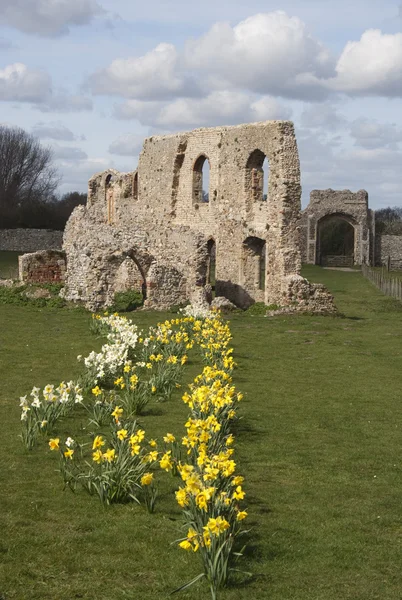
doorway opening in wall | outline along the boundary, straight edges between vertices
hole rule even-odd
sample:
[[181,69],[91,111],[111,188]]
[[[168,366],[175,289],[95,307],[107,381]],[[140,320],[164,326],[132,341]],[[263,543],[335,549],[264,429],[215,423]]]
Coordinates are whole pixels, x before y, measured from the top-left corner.
[[197,204],[202,203],[208,203],[209,201],[210,165],[208,157],[204,155],[199,156],[194,165],[193,172],[193,203]]
[[216,245],[215,241],[212,237],[207,243],[208,260],[207,265],[207,271],[206,282],[211,286],[212,292],[212,296],[215,297],[216,270]]
[[317,225],[317,236],[316,263],[322,266],[345,267],[353,267],[355,259],[355,228],[352,221],[349,217],[337,214],[338,215],[330,215],[321,219]]
[[242,278],[244,290],[256,301],[263,301],[264,297],[265,285],[266,259],[266,243],[263,239],[255,237],[248,237],[243,243]]

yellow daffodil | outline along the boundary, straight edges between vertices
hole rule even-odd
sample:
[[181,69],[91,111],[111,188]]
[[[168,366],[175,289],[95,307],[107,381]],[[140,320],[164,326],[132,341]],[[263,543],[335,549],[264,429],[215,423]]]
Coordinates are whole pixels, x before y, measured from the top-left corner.
[[126,429],[121,429],[117,431],[117,436],[120,441],[122,441],[127,438],[128,432]]
[[245,493],[242,489],[241,486],[237,486],[235,491],[232,496],[233,499],[240,500],[244,499],[245,495]]
[[114,461],[117,457],[116,454],[115,449],[109,449],[103,454],[102,458],[108,462],[110,463]]
[[72,460],[73,454],[74,454],[74,450],[72,449],[66,449],[68,450],[64,451],[64,457]]
[[176,491],[175,496],[176,494],[176,499],[178,503],[181,507],[184,507],[188,505],[188,497],[185,489],[183,488],[178,488],[180,489]]
[[142,486],[146,486],[151,484],[153,481],[153,474],[149,472],[146,472],[142,477],[140,481]]
[[173,464],[170,456],[171,452],[169,451],[163,455],[159,463],[161,468],[167,471],[171,470],[173,468]]
[[102,436],[98,435],[94,438],[94,439],[92,447],[93,450],[100,448],[105,444],[105,441],[104,441]]
[[49,444],[50,450],[57,450],[59,449],[59,445],[60,439],[58,438],[53,438],[49,440]]
[[167,433],[166,436],[163,437],[164,442],[167,443],[172,443],[176,441],[176,439],[174,435],[170,433]]
[[96,397],[102,394],[102,391],[99,386],[95,386],[97,387],[92,388],[92,394],[96,396]]
[[113,412],[111,413],[114,418],[115,416],[115,421],[118,422],[124,411],[123,410],[121,407],[116,406]]
[[99,449],[97,449],[92,455],[92,460],[97,463],[101,463],[103,458],[102,451]]

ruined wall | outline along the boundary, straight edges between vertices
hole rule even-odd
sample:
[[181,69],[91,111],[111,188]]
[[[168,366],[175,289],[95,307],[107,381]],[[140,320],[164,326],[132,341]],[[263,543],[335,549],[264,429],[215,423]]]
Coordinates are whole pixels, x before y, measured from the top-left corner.
[[390,262],[390,270],[402,270],[402,236],[398,235],[377,235],[375,239],[376,240],[375,247],[376,260],[375,264],[379,266],[383,265],[387,265],[389,256]]
[[[201,129],[185,133],[147,138],[144,142],[137,170],[125,175],[111,170],[96,175],[90,180],[87,206],[75,209],[66,227],[63,246],[67,254],[66,298],[85,302],[92,309],[111,303],[116,289],[140,285],[146,296],[146,306],[161,308],[202,297],[206,292],[209,252],[212,239],[216,245],[216,295],[223,295],[244,308],[256,301],[291,305],[298,285],[310,285],[299,276],[301,262],[298,241],[298,224],[301,194],[299,160],[293,124],[287,121],[268,121],[238,126]],[[207,160],[210,165],[209,202],[202,202],[202,166]],[[267,201],[262,197],[262,163],[266,156],[270,163]]]
[[309,264],[320,264],[320,242],[319,238],[320,226],[330,219],[339,218],[349,223],[354,229],[354,265],[373,264],[374,258],[374,219],[372,211],[368,209],[368,194],[364,189],[354,193],[349,190],[313,190],[310,195],[310,203],[302,213],[300,221],[300,246],[302,253],[302,261]]
[[0,251],[33,252],[46,249],[62,249],[63,232],[43,229],[29,229],[17,228],[15,229],[0,229]]
[[28,283],[59,283],[64,282],[66,270],[66,257],[64,251],[52,250],[45,250],[37,252],[25,254],[19,257],[19,278],[21,282]]

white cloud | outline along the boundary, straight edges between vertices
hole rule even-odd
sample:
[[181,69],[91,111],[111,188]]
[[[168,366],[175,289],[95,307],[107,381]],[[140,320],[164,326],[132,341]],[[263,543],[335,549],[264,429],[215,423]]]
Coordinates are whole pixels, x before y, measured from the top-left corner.
[[178,128],[188,128],[200,126],[212,126],[238,124],[251,121],[258,121],[274,119],[288,119],[291,114],[290,109],[271,97],[259,97],[242,92],[228,91],[216,91],[203,98],[199,99],[185,98],[180,98],[169,103],[147,102],[133,100],[116,107],[116,116],[121,119],[137,119],[143,124],[170,130]]
[[85,25],[90,23],[94,17],[104,12],[96,0],[0,0],[0,22],[13,27],[27,33],[51,37],[56,37],[68,33],[70,26]]
[[402,174],[400,167],[402,163],[402,152],[393,150],[389,148],[348,148],[343,139],[341,144],[335,143],[333,138],[317,135],[316,130],[312,133],[308,130],[296,129],[300,157],[303,195],[303,206],[307,205],[309,198],[309,194],[312,189],[350,189],[354,191],[365,188],[369,194],[369,203],[371,208],[401,204]]
[[66,90],[62,90],[55,92],[52,87],[52,80],[48,73],[38,69],[30,68],[23,63],[15,63],[7,66],[0,70],[0,101],[11,102],[31,103],[33,107],[43,112],[57,112],[61,113],[76,112],[92,110],[93,104],[92,99],[81,95],[69,94]]
[[60,122],[51,122],[47,123],[39,122],[32,126],[32,134],[37,137],[43,139],[50,139],[62,141],[72,141],[76,139],[76,137],[73,132]]
[[301,115],[301,123],[303,127],[316,129],[317,128],[324,128],[327,130],[332,131],[340,129],[344,127],[348,124],[347,120],[337,109],[333,104],[325,103],[320,104],[312,104],[305,108]]
[[87,154],[81,149],[76,147],[64,146],[60,146],[55,143],[52,147],[53,155],[54,159],[60,159],[68,161],[75,161],[84,159],[88,158]]
[[189,67],[219,76],[224,82],[238,88],[246,88],[257,93],[270,94],[299,98],[314,97],[321,98],[328,94],[322,81],[333,74],[334,62],[325,46],[309,34],[304,23],[298,17],[289,17],[283,10],[251,16],[232,28],[228,23],[217,23],[202,37],[187,43],[185,54],[186,63]]
[[121,136],[111,143],[108,149],[110,153],[122,156],[138,156],[139,152],[141,151],[144,139],[145,136],[140,135],[136,134],[127,134],[122,136]]
[[397,150],[399,142],[402,142],[402,127],[395,124],[385,123],[380,123],[374,120],[365,118],[359,118],[352,122],[350,128],[351,135],[355,140],[356,144],[366,149],[388,148],[392,150]]
[[15,63],[5,67],[4,69],[0,69],[0,100],[7,101],[30,102],[43,102],[51,90],[51,77],[46,73],[37,69],[29,69],[24,63]]
[[97,72],[90,76],[87,85],[94,94],[115,95],[127,98],[150,99],[157,99],[170,98],[182,95],[193,95],[197,93],[197,87],[192,79],[179,72],[179,55],[175,48],[172,44],[161,43],[155,48],[143,56],[124,59],[116,59],[108,67]]
[[364,32],[359,41],[348,41],[337,63],[336,68],[337,76],[327,83],[333,90],[355,95],[402,96],[402,33],[390,34],[383,34],[379,29],[371,29]]
[[86,190],[88,181],[95,173],[103,171],[113,166],[111,165],[109,160],[101,158],[91,158],[93,159],[73,160],[58,160],[57,164],[58,170],[62,175],[63,179],[63,184],[60,186],[63,193],[73,189]]
[[36,106],[41,112],[67,113],[89,111],[93,110],[93,102],[91,98],[78,94],[70,94],[64,90],[56,92],[51,91],[44,101]]

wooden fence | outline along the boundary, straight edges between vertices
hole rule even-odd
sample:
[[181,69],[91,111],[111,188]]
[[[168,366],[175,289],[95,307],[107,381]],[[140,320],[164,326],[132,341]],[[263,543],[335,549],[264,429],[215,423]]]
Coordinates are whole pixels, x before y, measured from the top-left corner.
[[379,289],[386,295],[390,296],[402,301],[402,279],[390,276],[387,270],[383,268],[380,270],[375,270],[366,265],[362,265],[362,274],[374,284]]

